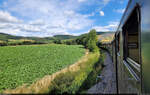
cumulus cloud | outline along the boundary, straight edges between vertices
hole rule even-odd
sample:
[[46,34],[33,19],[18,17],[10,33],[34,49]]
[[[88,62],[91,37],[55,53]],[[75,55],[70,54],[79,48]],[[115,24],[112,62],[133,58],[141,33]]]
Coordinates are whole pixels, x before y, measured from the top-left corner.
[[26,36],[24,37],[30,36],[43,37],[47,37],[59,34],[69,34],[65,29],[61,29],[61,30],[57,28],[49,28],[49,30],[47,26],[46,28],[46,25],[41,26],[28,24],[22,24],[24,23],[20,24],[13,24],[7,23],[3,24],[5,23],[0,23],[0,31],[1,33],[5,33],[18,36]]
[[87,0],[78,0],[78,2],[85,2]]
[[45,22],[41,19],[37,19],[39,20],[31,21],[28,23],[31,25],[40,26],[45,25]]
[[104,16],[104,12],[102,11],[98,12],[100,13],[100,16]]
[[119,3],[122,4],[123,4],[125,0],[119,0]]
[[111,1],[109,0],[102,0],[103,4],[105,5],[109,3]]
[[17,23],[22,21],[20,20],[19,20],[15,17],[10,14],[9,12],[5,11],[0,11],[0,20],[1,24],[3,21],[4,23],[6,22],[9,23],[7,22],[13,23]]
[[124,13],[125,9],[126,8],[122,9],[118,9],[114,10],[115,12],[120,13],[122,13],[120,14]]
[[[88,30],[94,22],[94,20],[88,18],[95,15],[95,12],[92,12],[88,14],[83,14],[78,11],[81,11],[83,8],[83,4],[87,6],[92,6],[96,4],[101,4],[105,5],[108,4],[110,0],[102,0],[102,3],[101,1],[93,0],[44,0],[44,3],[43,0],[9,0],[2,3],[1,8],[5,9],[7,11],[1,11],[0,9],[0,21],[1,25],[0,28],[0,32],[7,33],[15,35],[26,36],[37,36],[42,37],[47,36],[51,36],[59,34],[71,34],[72,30],[75,34],[75,31],[80,31],[84,30],[85,32],[86,28]],[[100,11],[100,15],[103,16],[104,16],[104,12],[102,11]],[[17,18],[18,15],[21,18],[26,18],[21,20]],[[12,15],[11,13],[15,13],[16,17]],[[85,3],[80,3],[83,2]]]
[[95,31],[116,31],[116,30],[118,26],[119,22],[115,21],[112,21],[107,24],[109,25],[103,26],[95,26],[92,28],[97,30]]
[[[90,26],[94,21],[88,18],[89,17],[93,15],[93,13],[89,14],[81,14],[76,11],[80,8],[80,4],[75,0],[68,0],[64,2],[62,2],[58,0],[45,0],[43,3],[43,0],[10,0],[12,1],[5,2],[5,3],[3,7],[9,11],[12,12],[16,13],[18,15],[23,16],[21,17],[32,19],[29,21],[24,21],[27,23],[21,23],[23,24],[19,26],[15,24],[14,25],[14,26],[18,26],[18,28],[20,31],[29,32],[42,32],[43,34],[43,31],[51,34],[62,34],[62,33],[66,34],[71,31],[81,30],[85,28]],[[11,14],[7,13],[5,13],[6,17],[10,16],[9,17],[9,20],[7,17],[6,19],[4,18],[5,16],[0,17],[0,20],[2,20],[6,22],[11,21],[16,22],[18,21],[17,18],[11,16]],[[85,0],[80,0],[80,2],[83,2]],[[74,4],[74,6],[71,5]],[[58,33],[53,33],[56,32]],[[39,36],[41,36],[40,34]]]

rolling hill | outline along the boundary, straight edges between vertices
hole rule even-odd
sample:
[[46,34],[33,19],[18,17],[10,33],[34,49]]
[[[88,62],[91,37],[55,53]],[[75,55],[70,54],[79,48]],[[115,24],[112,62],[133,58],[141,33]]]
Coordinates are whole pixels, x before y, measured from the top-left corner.
[[[70,39],[74,39],[79,37],[85,34],[80,35],[80,36],[66,35],[56,35],[52,37],[42,37],[44,38],[38,37],[30,37],[16,36],[8,34],[2,33],[0,33],[0,41],[16,40],[20,40],[24,39],[38,41],[36,42],[41,42],[48,43],[56,39],[65,40]],[[97,32],[99,42],[100,41],[106,43],[111,42],[111,40],[112,40],[115,33],[116,32]]]
[[48,42],[53,40],[56,39],[64,40],[67,39],[72,39],[77,37],[78,36],[66,35],[56,35],[53,37],[42,37],[44,38],[38,37],[30,37],[16,36],[3,33],[0,33],[0,40],[3,41],[7,41],[8,39],[15,40],[19,40],[23,39],[34,40],[35,41],[48,43]]
[[113,39],[115,32],[97,32],[98,38],[99,41],[103,43],[110,43]]

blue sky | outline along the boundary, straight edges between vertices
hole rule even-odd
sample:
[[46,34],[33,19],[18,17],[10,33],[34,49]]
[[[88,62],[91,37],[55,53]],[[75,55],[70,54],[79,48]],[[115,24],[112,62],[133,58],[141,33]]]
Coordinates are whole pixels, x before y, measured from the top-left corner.
[[0,0],[0,32],[19,36],[31,36],[44,37],[63,34],[78,35],[89,32],[90,29],[95,29],[98,31],[115,31],[124,12],[128,2],[128,0]]

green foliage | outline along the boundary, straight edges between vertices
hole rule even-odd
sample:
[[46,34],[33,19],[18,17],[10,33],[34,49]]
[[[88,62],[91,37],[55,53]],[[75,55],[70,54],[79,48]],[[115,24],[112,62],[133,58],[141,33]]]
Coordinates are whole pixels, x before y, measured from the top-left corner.
[[53,43],[58,44],[62,44],[62,41],[59,39],[55,39],[53,42]]
[[83,83],[84,81],[87,77],[88,73],[83,71],[81,72],[79,72],[81,73],[77,75],[73,81],[70,87],[69,88],[68,93],[75,94],[77,93],[80,87]]
[[78,44],[82,44],[86,49],[87,47],[87,42],[88,34],[84,34],[80,36],[76,39],[76,41]]
[[[6,43],[0,43],[0,46],[15,45],[23,45],[38,44],[46,44],[51,43],[62,44],[62,41],[61,40],[73,39],[77,38],[77,36],[67,35],[57,35],[53,37],[42,37],[44,38],[36,37],[29,37],[15,36],[7,34],[1,33],[0,34],[0,41],[4,41]],[[29,42],[25,41],[25,42],[19,40],[23,40],[21,39],[32,40],[35,42],[30,42],[28,41]],[[69,44],[69,45],[73,45],[72,44],[72,42],[68,42],[66,43],[71,43]],[[16,40],[14,41],[8,41],[10,40]],[[73,43],[74,45],[74,42]]]
[[99,52],[94,52],[96,53],[90,53],[88,57],[88,61],[84,62],[79,65],[80,67],[80,69],[78,71],[72,72],[69,71],[65,73],[63,73],[57,76],[52,83],[54,84],[50,86],[50,93],[53,94],[65,94],[63,93],[76,94],[79,90],[81,86],[82,86],[84,82],[87,78],[90,73],[93,69],[93,67],[95,64],[99,59]]
[[26,45],[39,44],[45,44],[45,43],[32,40],[25,39],[15,40],[9,39],[6,41],[0,41],[0,46],[9,46],[22,45]]
[[15,36],[11,35],[2,33],[0,33],[0,40],[4,41],[13,40],[19,41],[20,40],[25,39],[29,40],[33,40],[39,43],[49,43],[49,40],[53,40],[55,38],[51,37],[40,38],[38,37],[29,37]]
[[7,46],[7,42],[5,41],[0,41],[0,46]]
[[67,40],[63,40],[63,42],[61,43],[68,45],[77,45],[77,41],[76,43],[75,39],[69,39]]
[[13,46],[4,47],[0,47],[0,90],[2,90],[10,88],[15,88],[18,86],[20,86],[25,83],[31,84],[32,83],[40,78],[44,77],[46,75],[50,75],[64,68],[69,65],[74,63],[78,60],[84,55],[85,51],[80,45],[73,45],[75,46],[69,45],[71,46],[63,45],[57,45],[54,44],[50,45],[39,45],[33,46],[35,45],[25,46],[19,46],[11,47]]
[[56,35],[53,37],[61,40],[70,39],[74,39],[78,36],[66,35]]
[[93,29],[93,31],[92,29],[88,35],[87,42],[87,47],[91,52],[95,52],[98,51],[98,48],[96,44],[97,44],[97,39],[96,30]]
[[88,34],[84,34],[78,37],[77,39],[65,41],[67,42],[65,43],[70,45],[71,43],[71,45],[75,44],[79,44],[84,46],[84,47],[88,49],[92,52],[94,52],[98,51],[97,43],[98,41],[97,37],[96,30],[92,29]]
[[[100,57],[99,61],[95,64],[94,64],[92,72],[90,72],[90,73],[82,85],[78,91],[78,93],[84,93],[94,85],[96,84],[96,80],[97,76],[100,74],[102,69],[103,69],[104,58],[104,54],[102,51]],[[100,81],[102,80],[98,80],[97,82]]]
[[66,73],[62,73],[56,76],[54,80],[52,82],[52,86],[50,87],[51,91],[50,90],[51,94],[53,93],[55,94],[64,93],[68,93],[69,89],[69,87],[72,83],[72,82],[75,78],[76,72],[68,72]]

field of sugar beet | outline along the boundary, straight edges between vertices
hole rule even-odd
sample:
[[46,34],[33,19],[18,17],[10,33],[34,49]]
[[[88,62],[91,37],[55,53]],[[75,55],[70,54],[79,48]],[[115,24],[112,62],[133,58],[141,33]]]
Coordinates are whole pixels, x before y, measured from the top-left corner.
[[85,49],[80,45],[60,45],[50,44],[52,45],[46,44],[48,45],[33,45],[27,46],[29,45],[17,46],[12,46],[0,47],[0,91],[7,89],[11,89],[15,88],[24,84],[31,84],[35,81],[45,76],[46,75],[50,75],[66,67],[67,66],[72,64],[79,60],[85,53]]

